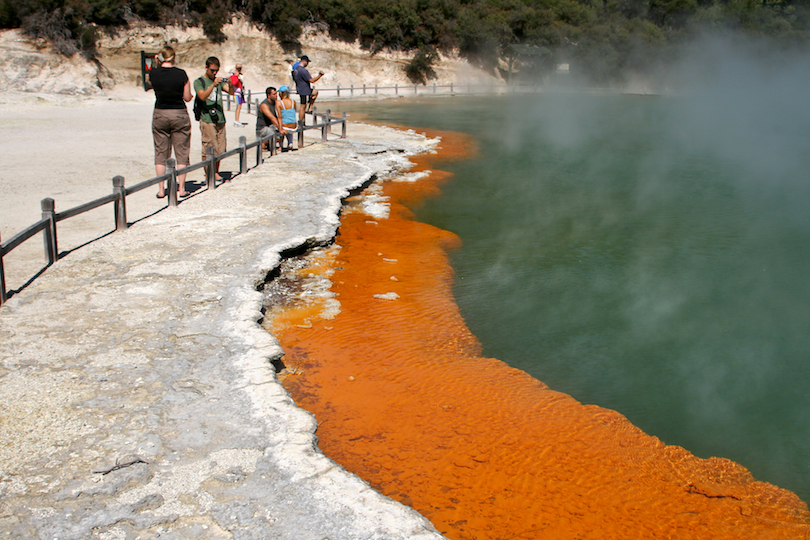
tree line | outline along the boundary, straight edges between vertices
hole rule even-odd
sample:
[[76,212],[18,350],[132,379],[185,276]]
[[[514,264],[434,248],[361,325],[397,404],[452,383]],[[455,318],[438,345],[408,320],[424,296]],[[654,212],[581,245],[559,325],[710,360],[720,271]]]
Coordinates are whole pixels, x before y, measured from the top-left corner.
[[594,83],[612,82],[629,70],[645,72],[662,60],[672,48],[706,30],[729,29],[790,44],[803,44],[810,34],[810,0],[293,0],[49,0],[0,0],[0,28],[20,28],[30,38],[47,40],[56,51],[68,56],[78,53],[94,59],[98,32],[111,32],[138,20],[156,24],[201,27],[209,38],[217,43],[227,39],[222,27],[239,12],[275,36],[286,49],[295,52],[303,24],[316,24],[326,29],[333,38],[358,42],[372,53],[385,49],[411,51],[414,57],[405,70],[412,81],[424,82],[435,76],[431,67],[441,52],[455,51],[484,68],[496,70],[505,58],[518,56],[513,46],[534,46],[543,53],[522,58],[526,71],[542,72],[565,60]]

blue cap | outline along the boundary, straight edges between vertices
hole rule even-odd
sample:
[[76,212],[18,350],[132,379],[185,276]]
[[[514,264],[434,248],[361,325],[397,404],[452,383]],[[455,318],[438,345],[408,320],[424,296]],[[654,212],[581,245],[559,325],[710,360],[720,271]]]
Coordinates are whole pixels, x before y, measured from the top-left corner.
[[278,88],[279,93],[280,92],[288,92],[289,90],[287,86],[285,85],[283,85]]

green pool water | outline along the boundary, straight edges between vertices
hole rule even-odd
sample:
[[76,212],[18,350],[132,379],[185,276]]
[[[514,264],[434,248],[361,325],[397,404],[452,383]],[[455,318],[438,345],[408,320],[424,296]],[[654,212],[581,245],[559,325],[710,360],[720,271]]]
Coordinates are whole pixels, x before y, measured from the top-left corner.
[[467,97],[347,104],[341,110],[363,112],[380,121],[466,132],[478,141],[480,157],[437,165],[456,174],[440,195],[416,208],[417,219],[457,233],[464,244],[450,255],[456,274],[454,293],[467,324],[483,345],[485,355],[503,360],[583,402],[618,410],[646,432],[703,457],[722,456],[742,463],[758,478],[792,490],[810,501],[810,154],[810,107],[797,98],[793,102],[762,104],[757,93],[738,96],[706,88],[687,95],[660,97],[581,93],[549,93],[515,96]]

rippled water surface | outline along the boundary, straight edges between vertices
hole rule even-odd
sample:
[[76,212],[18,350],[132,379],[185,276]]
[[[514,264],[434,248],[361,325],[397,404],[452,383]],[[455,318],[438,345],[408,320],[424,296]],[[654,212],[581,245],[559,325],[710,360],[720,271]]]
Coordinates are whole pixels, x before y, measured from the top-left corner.
[[559,94],[353,104],[343,110],[366,113],[378,121],[459,131],[473,135],[481,148],[478,158],[440,165],[456,174],[440,195],[417,208],[417,218],[460,235],[463,245],[450,253],[455,275],[454,293],[467,325],[483,344],[484,354],[504,361],[581,401],[618,410],[646,432],[701,456],[726,456],[749,468],[755,477],[792,490],[810,501],[810,156],[810,109],[786,89],[777,101],[755,94],[732,95],[714,90],[678,97]]

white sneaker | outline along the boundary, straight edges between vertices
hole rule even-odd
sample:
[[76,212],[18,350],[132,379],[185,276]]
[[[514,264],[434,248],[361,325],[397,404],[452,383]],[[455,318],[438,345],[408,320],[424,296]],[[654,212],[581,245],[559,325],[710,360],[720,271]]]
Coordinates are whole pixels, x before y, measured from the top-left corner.
[[233,124],[234,127],[243,127],[243,124],[235,121]]

